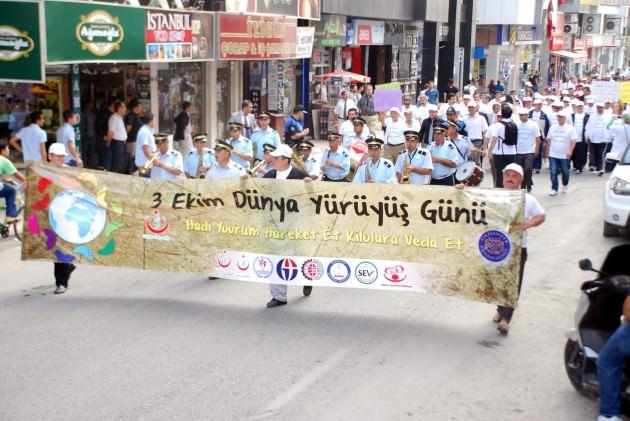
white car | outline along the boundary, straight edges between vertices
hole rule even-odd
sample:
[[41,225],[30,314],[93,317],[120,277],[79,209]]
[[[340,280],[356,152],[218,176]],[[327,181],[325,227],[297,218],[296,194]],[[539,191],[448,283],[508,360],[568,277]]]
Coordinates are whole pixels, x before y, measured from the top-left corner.
[[612,173],[610,178],[607,183],[604,194],[604,220],[603,235],[607,237],[616,236],[620,235],[620,229],[630,229],[630,147],[629,145],[620,157],[618,153],[610,153],[606,155],[607,160],[617,158],[619,161]]

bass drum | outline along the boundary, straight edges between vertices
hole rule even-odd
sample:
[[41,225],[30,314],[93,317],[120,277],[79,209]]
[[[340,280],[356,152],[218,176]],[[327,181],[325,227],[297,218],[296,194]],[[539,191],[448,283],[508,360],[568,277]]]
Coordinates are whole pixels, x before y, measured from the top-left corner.
[[458,181],[468,186],[474,187],[478,186],[482,183],[485,173],[483,169],[471,161],[463,163],[456,172],[455,176]]

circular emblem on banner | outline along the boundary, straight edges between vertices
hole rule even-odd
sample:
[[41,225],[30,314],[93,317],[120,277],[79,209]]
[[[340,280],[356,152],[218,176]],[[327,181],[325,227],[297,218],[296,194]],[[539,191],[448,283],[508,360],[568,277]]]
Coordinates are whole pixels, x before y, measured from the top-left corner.
[[27,32],[23,32],[14,27],[8,26],[0,25],[0,60],[5,61],[13,61],[23,57],[28,57],[29,53],[34,49],[35,45],[33,39],[29,37]]
[[305,278],[311,281],[318,280],[322,278],[323,274],[323,267],[322,263],[318,260],[312,259],[308,259],[302,266],[302,273]]
[[73,244],[85,244],[91,242],[99,236],[105,227],[107,220],[107,215],[105,210],[97,202],[95,198],[83,192],[76,190],[64,190],[56,195],[50,204],[49,213],[49,218],[53,231],[64,240]]
[[253,269],[256,275],[261,278],[268,278],[273,272],[273,263],[268,257],[264,256],[260,256],[255,258],[253,264]]
[[83,48],[98,56],[105,56],[118,49],[124,38],[124,29],[119,23],[119,19],[110,15],[107,11],[101,10],[96,10],[85,16],[81,16],[81,20],[76,28],[76,35]]
[[230,254],[226,251],[224,251],[216,257],[216,261],[219,267],[223,268],[224,269],[228,268],[231,264],[232,260]]
[[344,283],[350,278],[351,270],[349,266],[345,261],[339,260],[334,260],[328,265],[327,270],[327,274],[330,279],[334,282],[339,283]]
[[499,231],[494,230],[490,230],[483,233],[480,237],[478,245],[481,255],[489,261],[497,263],[506,259],[510,252],[511,247],[509,237],[505,234]]
[[281,280],[288,281],[292,281],[297,277],[298,273],[298,267],[295,261],[288,258],[284,258],[279,261],[276,266],[276,272],[278,276]]
[[372,263],[364,261],[358,264],[355,269],[355,276],[360,283],[367,284],[372,284],[377,280],[378,276],[378,271],[376,266]]

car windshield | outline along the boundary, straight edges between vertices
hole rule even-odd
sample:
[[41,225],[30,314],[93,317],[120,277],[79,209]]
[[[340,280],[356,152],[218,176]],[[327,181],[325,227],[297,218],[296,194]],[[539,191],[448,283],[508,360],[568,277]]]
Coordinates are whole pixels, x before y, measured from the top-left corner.
[[620,162],[623,165],[630,165],[630,144],[626,149]]

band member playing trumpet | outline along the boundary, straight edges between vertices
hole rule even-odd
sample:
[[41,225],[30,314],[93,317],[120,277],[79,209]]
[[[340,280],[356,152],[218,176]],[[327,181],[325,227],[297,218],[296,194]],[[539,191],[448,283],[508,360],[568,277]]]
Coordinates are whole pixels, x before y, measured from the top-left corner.
[[274,158],[269,154],[277,148],[272,144],[264,144],[262,148],[264,153],[262,160],[258,161],[254,167],[249,171],[250,175],[256,178],[262,178],[268,172],[272,169],[272,165]]
[[[281,144],[279,147],[269,154],[273,159],[273,169],[264,175],[264,179],[274,179],[281,180],[294,179],[307,181],[312,181],[308,174],[302,170],[291,165],[291,161],[294,156],[294,151],[286,144]],[[270,290],[272,298],[267,304],[267,308],[273,308],[287,304],[287,286],[278,284],[270,284]],[[312,286],[303,286],[303,294],[308,297],[312,291]]]
[[211,149],[206,147],[207,141],[207,133],[197,133],[192,136],[194,149],[189,152],[184,162],[184,169],[187,178],[204,178],[206,173],[210,168],[211,166],[216,165],[216,161],[214,157],[214,153]]
[[343,137],[337,132],[330,131],[328,134],[329,147],[324,150],[321,160],[321,170],[323,173],[322,181],[339,182],[345,182],[350,170],[350,157],[347,150],[340,146]]
[[215,155],[216,163],[206,174],[205,179],[208,180],[216,179],[239,178],[244,179],[248,177],[245,169],[231,159],[231,155],[233,148],[229,143],[219,140],[215,146]]
[[381,157],[381,152],[384,141],[377,138],[371,138],[367,140],[368,150],[368,157],[364,162],[357,170],[352,182],[357,184],[370,183],[393,184],[397,184],[396,172],[393,164],[390,160]]
[[182,177],[183,173],[183,161],[181,153],[169,147],[168,134],[155,134],[154,137],[159,154],[153,163],[150,174],[151,174],[151,179],[168,180],[178,179]]
[[[151,128],[155,127],[155,123],[153,114],[147,112],[142,118],[143,125],[139,130],[137,136],[135,156],[135,164],[138,169],[143,168],[148,161],[154,156],[157,150],[153,133]],[[139,171],[139,177],[150,178],[150,171]]]
[[309,141],[301,141],[298,145],[298,155],[302,160],[308,172],[310,177],[314,180],[318,178],[320,170],[318,162],[316,158],[310,156],[311,152],[314,147],[313,143]]
[[431,176],[433,169],[433,164],[431,154],[429,151],[419,146],[420,137],[418,132],[409,130],[404,132],[406,149],[401,152],[397,158],[395,168],[397,178],[401,184],[426,185],[430,183]]
[[446,134],[448,123],[441,121],[434,126],[434,143],[431,145],[430,150],[434,167],[430,184],[435,185],[442,185],[453,186],[455,181],[454,176],[458,166],[458,153],[456,148],[451,141],[446,139]]

